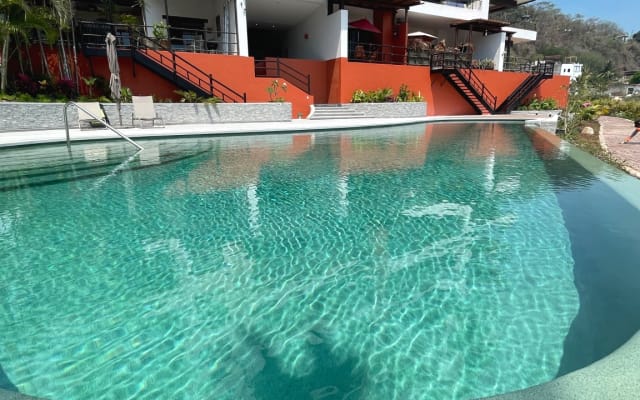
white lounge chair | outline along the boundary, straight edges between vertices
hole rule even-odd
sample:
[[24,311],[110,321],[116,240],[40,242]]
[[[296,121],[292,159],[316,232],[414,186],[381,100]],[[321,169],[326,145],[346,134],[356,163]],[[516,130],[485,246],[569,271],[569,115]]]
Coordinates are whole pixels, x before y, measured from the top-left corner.
[[80,129],[89,128],[105,128],[105,123],[109,123],[103,110],[98,102],[79,102],[77,107],[78,119],[78,126]]
[[157,115],[156,113],[152,96],[132,96],[133,111],[132,118],[132,124],[135,128],[135,121],[151,121],[153,126],[155,126],[155,121],[160,121],[160,126],[164,126],[164,122],[162,118]]

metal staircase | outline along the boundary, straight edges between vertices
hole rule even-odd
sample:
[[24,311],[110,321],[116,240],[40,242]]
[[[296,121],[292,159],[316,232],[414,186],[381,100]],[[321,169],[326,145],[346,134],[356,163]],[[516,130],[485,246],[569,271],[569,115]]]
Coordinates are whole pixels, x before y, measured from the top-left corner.
[[162,47],[159,43],[149,38],[145,38],[145,43],[151,43],[153,46],[145,45],[140,45],[133,49],[131,54],[135,62],[138,62],[183,89],[193,91],[201,96],[219,98],[222,102],[246,103],[246,93],[239,93],[216,79],[176,53],[175,51]]
[[158,41],[145,35],[141,32],[125,25],[119,24],[88,22],[81,22],[81,43],[83,51],[86,56],[102,56],[106,55],[104,39],[106,32],[115,33],[118,38],[117,47],[118,55],[124,57],[131,57],[135,63],[141,64],[174,84],[181,89],[192,91],[203,97],[215,97],[224,102],[246,102],[246,93],[240,93],[214,78],[211,74],[204,71],[169,48],[165,47]]
[[531,74],[508,96],[498,108],[495,112],[502,114],[508,114],[520,105],[521,101],[527,97],[530,93],[540,85],[543,80],[553,77],[554,68],[555,64],[552,62],[546,62],[543,64],[539,64],[530,70]]
[[431,62],[431,71],[440,72],[479,114],[492,114],[496,111],[497,103],[497,96],[493,95],[490,91],[471,69],[468,58],[465,54],[461,54],[448,52],[437,52],[432,55]]

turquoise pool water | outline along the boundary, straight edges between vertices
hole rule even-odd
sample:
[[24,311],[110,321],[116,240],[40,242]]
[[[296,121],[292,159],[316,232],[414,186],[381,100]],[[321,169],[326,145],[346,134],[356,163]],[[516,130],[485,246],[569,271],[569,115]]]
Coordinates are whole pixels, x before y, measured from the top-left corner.
[[[633,231],[639,212],[598,177],[601,172],[614,179],[626,179],[595,161],[597,172],[589,171],[572,159],[566,146],[513,124],[441,124],[342,132],[146,141],[144,152],[134,158],[126,143],[93,143],[29,148],[0,150],[0,246],[3,260],[0,287],[0,388],[53,399],[115,398],[120,399],[471,399],[542,383],[600,357],[571,349],[585,345],[584,329],[604,310],[592,311],[583,299],[598,300],[587,281],[600,266],[595,260],[617,257],[619,285],[630,282],[624,254],[611,255],[606,248],[584,255],[600,226],[584,225],[582,209],[615,237]],[[609,219],[597,217],[587,196],[603,197],[623,213],[627,224],[610,229]],[[623,332],[640,328],[626,317]],[[626,288],[610,288],[622,297]]]

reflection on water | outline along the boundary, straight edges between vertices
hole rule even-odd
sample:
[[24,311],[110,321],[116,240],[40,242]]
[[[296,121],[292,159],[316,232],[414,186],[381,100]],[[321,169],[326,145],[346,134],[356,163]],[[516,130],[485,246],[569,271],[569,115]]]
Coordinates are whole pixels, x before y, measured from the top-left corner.
[[[123,145],[108,142],[74,146],[71,152],[25,150],[1,168],[0,246],[8,250],[0,299],[0,362],[13,383],[24,392],[54,398],[183,398],[276,399],[286,397],[391,399],[480,397],[544,382],[557,373],[566,334],[578,310],[569,233],[543,161],[555,149],[543,149],[517,125],[471,124],[441,124],[340,132],[231,138],[227,137],[147,141],[144,151],[124,168],[116,169],[133,153]],[[29,165],[19,162],[20,156],[31,157]]]

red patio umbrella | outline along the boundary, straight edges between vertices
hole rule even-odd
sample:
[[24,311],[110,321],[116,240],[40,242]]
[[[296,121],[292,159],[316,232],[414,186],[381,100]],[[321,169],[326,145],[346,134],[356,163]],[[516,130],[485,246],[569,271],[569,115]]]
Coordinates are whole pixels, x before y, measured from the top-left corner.
[[349,23],[349,27],[359,30],[371,32],[379,34],[383,32],[365,18],[363,18]]

